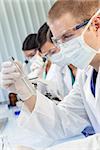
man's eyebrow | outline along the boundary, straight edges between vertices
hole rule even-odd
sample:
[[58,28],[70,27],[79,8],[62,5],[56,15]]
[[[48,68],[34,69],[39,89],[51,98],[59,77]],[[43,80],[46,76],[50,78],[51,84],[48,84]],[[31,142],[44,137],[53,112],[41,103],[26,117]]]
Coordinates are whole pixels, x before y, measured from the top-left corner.
[[60,34],[58,35],[57,39],[61,38],[60,37],[65,35],[66,34],[72,34],[72,32],[74,28],[70,28],[69,30],[65,30]]

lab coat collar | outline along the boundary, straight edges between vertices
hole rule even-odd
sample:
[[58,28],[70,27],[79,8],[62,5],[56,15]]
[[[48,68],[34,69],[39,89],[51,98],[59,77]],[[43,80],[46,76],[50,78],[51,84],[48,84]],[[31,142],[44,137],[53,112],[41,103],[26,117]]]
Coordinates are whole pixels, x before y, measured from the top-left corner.
[[100,84],[100,76],[99,78],[100,74],[100,68],[97,76],[96,89],[96,96],[94,97],[91,91],[90,84],[91,79],[93,70],[94,68],[90,66],[88,68],[87,67],[85,71],[86,75],[86,79],[84,87],[85,96],[88,97],[85,99],[89,101],[88,102],[92,104],[92,107],[96,108],[96,106],[95,106],[98,102],[99,100],[100,102],[99,92],[100,94],[100,92],[97,91],[99,91],[99,87],[98,84]]
[[61,69],[63,74],[66,74],[67,70],[69,70],[69,67],[67,65],[62,68]]
[[86,77],[90,76],[90,74],[93,69],[93,67],[89,65],[88,67],[84,69],[84,73],[86,74]]

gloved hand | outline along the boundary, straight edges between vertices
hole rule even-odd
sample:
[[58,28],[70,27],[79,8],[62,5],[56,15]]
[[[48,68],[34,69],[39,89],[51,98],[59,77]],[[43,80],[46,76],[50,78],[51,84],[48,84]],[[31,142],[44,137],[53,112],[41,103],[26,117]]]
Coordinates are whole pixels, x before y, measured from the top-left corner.
[[30,67],[31,72],[32,73],[28,74],[28,77],[29,79],[36,78],[40,77],[42,75],[45,64],[43,61],[42,57],[38,55],[36,55],[34,59],[33,57],[32,65]]
[[[19,71],[15,65],[16,64],[14,64],[10,62],[4,62],[2,65],[1,73],[0,74],[1,74],[0,77],[0,84],[2,88],[5,88],[12,92],[17,93],[22,100],[26,100],[31,97],[31,96],[36,94],[35,88],[34,87],[28,79],[26,75],[19,72]],[[23,70],[22,65],[18,62],[16,62],[18,66],[19,66],[21,70]],[[28,88],[27,86],[28,84]]]

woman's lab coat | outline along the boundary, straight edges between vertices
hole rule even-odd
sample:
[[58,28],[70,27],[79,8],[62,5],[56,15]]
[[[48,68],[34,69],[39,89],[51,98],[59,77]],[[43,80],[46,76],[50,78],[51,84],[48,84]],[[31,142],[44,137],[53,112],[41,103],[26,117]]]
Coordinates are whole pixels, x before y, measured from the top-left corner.
[[68,95],[71,90],[73,86],[72,83],[72,79],[71,72],[68,66],[66,66],[62,68],[55,64],[52,64],[48,72],[46,77],[46,81],[50,81],[51,82],[51,86],[52,87],[48,86],[48,92],[50,88],[51,90],[52,88],[52,92],[53,90],[61,96],[61,98],[63,98],[67,95]]
[[50,68],[46,76],[46,79],[42,80],[44,79],[41,80],[40,78],[38,81],[38,90],[44,95],[46,95],[46,93],[50,93],[52,98],[54,97],[58,97],[61,100],[63,100],[64,97],[69,94],[69,93],[72,89],[73,85],[72,84],[72,77],[71,72],[68,66],[66,66],[62,68],[55,64],[52,64],[50,67]]
[[100,132],[100,70],[99,70],[97,78],[96,89],[96,97],[94,98],[91,92],[90,85],[90,81],[93,69],[93,68],[89,66],[89,67],[80,74],[79,80],[75,83],[74,88],[70,93],[69,95],[65,97],[63,101],[57,105],[56,105],[51,101],[40,93],[38,91],[37,94],[37,99],[35,107],[33,112],[32,113],[28,112],[28,110],[24,106],[21,114],[19,119],[19,123],[23,128],[27,128],[33,135],[33,143],[30,144],[35,148],[37,147],[42,148],[47,147],[54,144],[57,140],[77,135],[81,133],[86,127],[92,125],[97,133]]

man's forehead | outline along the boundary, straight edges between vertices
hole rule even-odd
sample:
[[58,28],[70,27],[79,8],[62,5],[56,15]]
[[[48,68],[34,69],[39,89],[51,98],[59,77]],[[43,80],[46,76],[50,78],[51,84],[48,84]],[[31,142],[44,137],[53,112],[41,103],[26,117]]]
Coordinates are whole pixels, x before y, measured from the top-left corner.
[[54,36],[59,36],[57,35],[63,33],[61,32],[66,32],[64,31],[74,26],[77,22],[76,19],[70,14],[68,13],[64,15],[57,19],[53,22],[48,22],[49,25],[52,32]]

